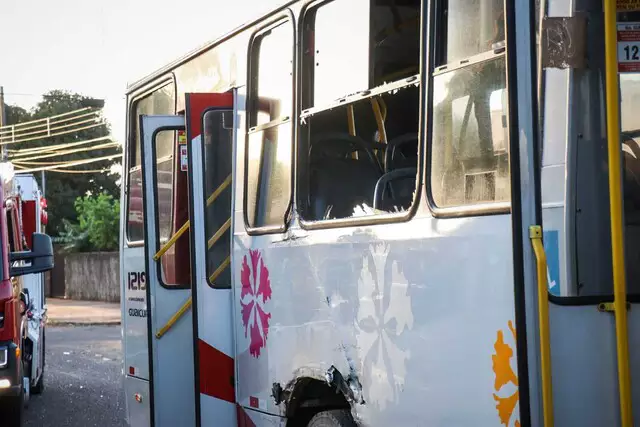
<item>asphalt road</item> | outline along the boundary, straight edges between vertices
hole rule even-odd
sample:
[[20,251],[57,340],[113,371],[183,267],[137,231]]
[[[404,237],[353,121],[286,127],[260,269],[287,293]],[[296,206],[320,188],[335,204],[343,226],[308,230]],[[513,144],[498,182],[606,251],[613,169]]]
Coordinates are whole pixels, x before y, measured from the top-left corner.
[[31,396],[30,406],[26,411],[26,427],[126,427],[122,383],[122,360],[120,326],[104,326],[82,327],[77,326],[59,327],[48,326],[46,333],[46,362],[43,393],[38,396]]

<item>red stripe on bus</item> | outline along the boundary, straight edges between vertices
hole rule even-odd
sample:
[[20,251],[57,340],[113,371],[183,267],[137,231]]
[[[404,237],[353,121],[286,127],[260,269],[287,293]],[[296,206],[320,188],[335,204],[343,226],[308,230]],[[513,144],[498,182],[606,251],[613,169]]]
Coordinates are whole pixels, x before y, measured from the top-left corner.
[[237,426],[240,427],[256,427],[256,425],[250,418],[246,412],[240,405],[236,405],[237,411]]
[[232,92],[227,92],[225,93],[189,93],[190,112],[189,123],[188,122],[190,138],[192,139],[202,134],[202,124],[201,126],[203,112],[209,108],[216,107],[222,107],[233,108],[233,96]]
[[200,393],[230,402],[235,403],[234,382],[234,359],[201,340],[198,340],[199,361]]

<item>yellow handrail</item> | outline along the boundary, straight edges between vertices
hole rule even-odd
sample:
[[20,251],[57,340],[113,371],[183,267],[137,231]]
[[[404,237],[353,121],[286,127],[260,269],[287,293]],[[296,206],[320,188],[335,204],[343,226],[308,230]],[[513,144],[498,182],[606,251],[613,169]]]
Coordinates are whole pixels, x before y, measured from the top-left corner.
[[216,232],[209,240],[208,243],[208,248],[210,249],[231,226],[231,218],[229,218]]
[[227,176],[227,177],[209,197],[206,204],[208,208],[227,187],[231,184],[232,180],[231,174]]
[[170,248],[189,228],[191,222],[186,221],[184,225],[173,235],[153,257],[154,261],[158,261]]
[[159,339],[181,318],[192,305],[192,300],[191,295],[180,309],[170,318],[167,322],[156,334],[156,338]]
[[536,225],[529,228],[530,238],[536,259],[537,273],[538,317],[539,327],[540,345],[541,384],[542,390],[543,412],[543,423],[544,427],[553,427],[554,423],[553,412],[552,380],[551,365],[550,340],[549,315],[548,286],[547,277],[547,262],[542,239],[542,227]]
[[[184,225],[173,235],[153,257],[154,261],[158,261],[176,242],[190,227],[190,221],[186,221]],[[231,175],[228,175],[227,177],[213,193],[209,197],[207,200],[207,207],[211,205],[227,187],[231,184],[232,180]]]
[[229,266],[231,259],[229,255],[221,264],[212,274],[209,278],[209,282],[212,283],[221,275],[225,268]]
[[376,98],[371,98],[371,103],[376,121],[378,129],[380,141],[382,143],[387,143],[387,138],[385,125],[384,121],[384,117],[379,103]]
[[633,422],[631,402],[631,387],[630,382],[626,293],[624,249],[622,217],[621,181],[621,160],[619,102],[619,87],[617,57],[617,6],[615,0],[604,0],[605,48],[605,70],[608,158],[611,234],[615,321],[617,348],[617,358],[621,423],[622,427],[631,427]]
[[350,104],[347,108],[347,114],[348,124],[349,134],[352,136],[356,136],[356,128],[355,123],[354,106]]

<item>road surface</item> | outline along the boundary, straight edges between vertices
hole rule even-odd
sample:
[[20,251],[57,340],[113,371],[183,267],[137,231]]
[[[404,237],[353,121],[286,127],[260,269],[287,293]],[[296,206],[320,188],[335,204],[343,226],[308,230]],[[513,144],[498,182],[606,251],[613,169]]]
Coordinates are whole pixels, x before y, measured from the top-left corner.
[[32,396],[29,407],[26,412],[26,427],[89,427],[94,426],[125,427],[122,382],[122,367],[121,334],[119,326],[96,326],[82,327],[78,326],[58,327],[48,326],[46,340],[46,359],[44,392],[39,396]]

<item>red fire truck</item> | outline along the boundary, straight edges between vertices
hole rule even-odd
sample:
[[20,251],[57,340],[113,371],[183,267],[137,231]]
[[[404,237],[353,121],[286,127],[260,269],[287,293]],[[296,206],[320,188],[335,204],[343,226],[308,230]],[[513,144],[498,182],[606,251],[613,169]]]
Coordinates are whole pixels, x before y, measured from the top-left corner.
[[3,198],[0,215],[0,416],[0,425],[10,427],[22,426],[23,420],[23,411],[32,390],[36,393],[42,390],[42,375],[44,363],[44,317],[46,310],[44,303],[43,273],[53,268],[53,249],[50,237],[40,232],[46,219],[45,206],[39,192],[33,193],[38,197],[30,197],[21,187],[34,177],[13,176],[11,164],[0,164],[0,193]]

